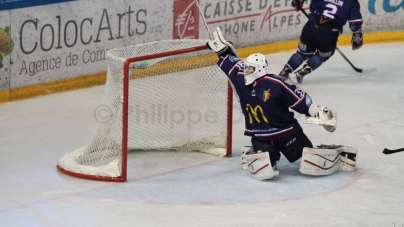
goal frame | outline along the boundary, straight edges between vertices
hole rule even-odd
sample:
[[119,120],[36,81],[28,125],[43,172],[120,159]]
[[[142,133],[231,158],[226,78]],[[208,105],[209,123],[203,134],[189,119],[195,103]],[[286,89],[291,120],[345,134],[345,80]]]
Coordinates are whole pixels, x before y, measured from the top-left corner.
[[[176,50],[163,52],[149,55],[130,58],[126,59],[124,63],[123,78],[123,89],[122,120],[122,175],[118,177],[101,176],[91,175],[69,171],[57,165],[58,169],[65,174],[81,178],[101,181],[122,182],[127,182],[128,145],[129,101],[129,95],[130,69],[132,64],[137,62],[160,58],[168,56],[173,56],[178,55],[185,54],[197,51],[202,51],[207,49],[205,45],[198,46]],[[232,110],[233,96],[232,87],[229,81],[227,84],[227,128],[226,149],[226,153],[225,157],[232,157]]]

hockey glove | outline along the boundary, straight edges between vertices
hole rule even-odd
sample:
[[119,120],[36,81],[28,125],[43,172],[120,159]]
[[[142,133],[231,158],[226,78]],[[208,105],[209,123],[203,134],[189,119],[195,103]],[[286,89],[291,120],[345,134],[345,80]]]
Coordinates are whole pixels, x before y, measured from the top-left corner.
[[221,31],[220,27],[217,27],[215,31],[212,35],[213,35],[213,39],[207,42],[206,45],[207,48],[212,50],[218,54],[220,56],[227,54],[229,54],[238,57],[237,53],[233,45],[229,42],[225,40]]
[[322,125],[324,129],[330,132],[331,132],[335,131],[337,122],[337,114],[335,111],[331,110],[327,107],[322,106],[318,106],[315,102],[309,107],[309,114],[310,116],[305,119],[303,123],[311,124],[315,124]]
[[296,11],[298,11],[302,9],[303,5],[305,0],[292,0],[292,7],[294,7]]
[[357,30],[359,31],[353,32],[351,41],[352,45],[352,49],[355,50],[359,49],[363,44],[363,35],[361,31],[361,29]]

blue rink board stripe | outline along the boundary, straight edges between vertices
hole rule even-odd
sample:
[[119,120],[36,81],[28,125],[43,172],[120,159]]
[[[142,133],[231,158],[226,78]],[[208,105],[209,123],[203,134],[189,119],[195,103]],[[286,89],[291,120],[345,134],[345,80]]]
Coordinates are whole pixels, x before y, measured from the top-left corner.
[[18,1],[6,2],[4,3],[0,1],[0,11],[18,9],[22,8],[26,8],[44,5],[61,3],[65,2],[78,1],[76,0],[27,0],[25,1]]

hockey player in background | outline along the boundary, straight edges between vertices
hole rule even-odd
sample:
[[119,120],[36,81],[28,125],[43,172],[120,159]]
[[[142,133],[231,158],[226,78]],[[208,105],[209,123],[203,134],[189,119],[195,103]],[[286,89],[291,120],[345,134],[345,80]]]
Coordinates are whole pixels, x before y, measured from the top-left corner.
[[[349,21],[349,26],[353,34],[351,41],[353,50],[359,49],[363,44],[363,36],[361,28],[362,24],[362,16],[360,12],[360,6],[358,0],[312,0],[310,4],[310,12],[308,20],[304,26],[301,33],[300,40],[297,51],[290,58],[280,73],[286,80],[290,76],[291,82],[300,84],[303,81],[303,77],[320,67],[322,63],[327,61],[334,53],[336,48],[338,38],[342,31],[344,25]],[[301,10],[305,0],[292,0],[292,5],[297,11]],[[302,68],[290,75],[289,74],[296,70],[304,61],[305,63]]]
[[219,57],[218,64],[227,75],[238,97],[245,120],[245,135],[251,137],[252,146],[250,150],[242,154],[242,158],[254,178],[261,180],[270,179],[279,175],[276,165],[282,154],[292,163],[302,158],[300,172],[311,175],[327,175],[339,171],[354,171],[356,164],[356,149],[345,146],[330,146],[324,145],[320,148],[314,148],[307,136],[289,108],[307,116],[305,123],[317,124],[322,125],[328,132],[333,132],[336,127],[336,112],[328,108],[314,103],[307,93],[294,85],[290,85],[284,82],[280,76],[266,73],[268,64],[264,55],[260,53],[252,54],[244,61],[239,59],[235,50],[231,44],[226,41],[218,27],[213,34],[213,38],[206,44],[208,48],[217,53]]

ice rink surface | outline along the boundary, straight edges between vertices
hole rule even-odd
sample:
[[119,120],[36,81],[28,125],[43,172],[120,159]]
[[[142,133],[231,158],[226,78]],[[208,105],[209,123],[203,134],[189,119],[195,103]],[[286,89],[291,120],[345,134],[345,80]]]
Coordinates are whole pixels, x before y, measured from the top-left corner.
[[[357,226],[404,226],[404,152],[388,155],[381,154],[383,148],[395,149],[404,147],[404,62],[403,57],[404,43],[368,44],[356,52],[347,47],[339,47],[356,67],[365,69],[377,67],[376,72],[366,74],[356,73],[338,53],[314,72],[306,77],[300,87],[312,97],[314,102],[335,109],[338,114],[338,129],[333,133],[328,133],[320,126],[302,124],[305,132],[315,145],[336,143],[356,147],[359,151],[357,160],[358,168],[356,172],[340,172],[326,177],[309,177],[299,173],[300,161],[291,164],[282,158],[277,166],[281,174],[277,180],[258,181],[251,178],[248,171],[240,170],[240,146],[249,145],[249,138],[243,136],[243,125],[236,102],[234,107],[233,148],[234,157],[230,158],[217,158],[211,155],[194,153],[154,153],[147,158],[139,158],[139,154],[129,154],[128,183],[101,182],[76,178],[63,174],[56,169],[57,162],[64,154],[72,151],[87,143],[91,136],[96,123],[93,115],[103,96],[104,86],[95,87],[7,103],[0,105],[0,185],[0,227],[105,227],[109,226],[180,227],[289,226]],[[271,72],[278,73],[294,51],[267,55]],[[303,116],[297,115],[299,121],[303,121]]]

